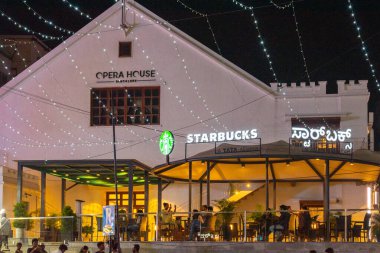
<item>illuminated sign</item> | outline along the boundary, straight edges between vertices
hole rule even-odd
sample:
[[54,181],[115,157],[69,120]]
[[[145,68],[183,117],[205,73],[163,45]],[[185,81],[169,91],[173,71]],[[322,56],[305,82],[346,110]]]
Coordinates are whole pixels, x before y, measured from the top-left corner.
[[253,129],[249,130],[244,130],[230,131],[224,132],[210,133],[192,134],[188,134],[187,137],[187,143],[197,143],[218,142],[228,141],[245,140],[249,140],[254,139],[258,137],[257,130],[258,129]]
[[[315,128],[308,128],[292,127],[292,134],[291,138],[305,140],[304,144],[303,142],[304,147],[310,147],[310,140],[318,140],[322,137],[325,137],[327,142],[343,142],[347,141],[347,139],[351,138],[351,129],[346,129],[345,131],[335,130],[326,129],[325,127]],[[345,149],[347,149],[351,150],[352,148],[352,143],[348,143],[345,147]]]
[[174,138],[173,134],[169,131],[166,130],[162,132],[162,133],[159,140],[159,144],[160,152],[164,155],[169,155],[172,151],[174,147]]
[[141,81],[155,81],[156,74],[156,70],[131,70],[127,71],[110,71],[98,72],[95,74],[96,80],[97,78],[97,83],[131,83]]

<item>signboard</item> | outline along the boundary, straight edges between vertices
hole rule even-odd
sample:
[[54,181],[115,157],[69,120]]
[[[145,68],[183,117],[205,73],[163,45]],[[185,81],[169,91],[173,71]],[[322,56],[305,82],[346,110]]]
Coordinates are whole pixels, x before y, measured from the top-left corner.
[[292,134],[290,138],[303,141],[303,146],[306,148],[311,148],[313,142],[320,140],[320,138],[325,138],[326,142],[337,142],[344,143],[344,150],[352,150],[353,146],[351,142],[347,141],[347,139],[351,138],[351,129],[347,129],[344,131],[338,130],[332,130],[324,128],[323,126],[319,128],[310,128],[292,127]]
[[188,144],[193,143],[200,143],[215,142],[234,141],[245,140],[249,140],[254,139],[258,137],[257,129],[253,129],[249,130],[243,130],[231,131],[223,132],[211,133],[189,134],[187,136],[187,142]]
[[102,227],[103,235],[106,236],[114,235],[115,233],[115,206],[103,206],[103,213],[102,211],[103,216],[102,223]]
[[129,83],[147,81],[155,81],[156,76],[156,72],[155,70],[151,70],[147,69],[149,70],[140,70],[118,71],[101,71],[96,73],[95,76],[97,80],[96,82],[99,83]]
[[162,132],[162,133],[159,140],[159,144],[160,152],[164,155],[168,155],[173,151],[174,145],[174,137],[171,131],[166,130]]

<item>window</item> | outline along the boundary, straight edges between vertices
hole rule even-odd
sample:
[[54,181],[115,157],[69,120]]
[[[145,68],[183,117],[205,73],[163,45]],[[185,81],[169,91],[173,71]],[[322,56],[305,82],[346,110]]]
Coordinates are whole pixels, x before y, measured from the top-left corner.
[[131,57],[132,55],[132,42],[119,42],[119,57]]
[[[132,207],[134,214],[138,209],[144,210],[145,206],[145,197],[144,192],[138,191],[140,192],[133,192],[133,209]],[[128,210],[128,201],[129,193],[127,192],[118,192],[118,203],[119,209],[123,209]],[[106,205],[116,205],[116,196],[115,192],[107,192],[106,195]]]
[[112,110],[112,103],[114,107],[115,115],[118,119],[117,124],[136,124],[141,125],[160,124],[160,87],[133,87],[129,88],[108,88],[92,89],[91,96],[91,126],[107,126],[112,124],[110,113]]

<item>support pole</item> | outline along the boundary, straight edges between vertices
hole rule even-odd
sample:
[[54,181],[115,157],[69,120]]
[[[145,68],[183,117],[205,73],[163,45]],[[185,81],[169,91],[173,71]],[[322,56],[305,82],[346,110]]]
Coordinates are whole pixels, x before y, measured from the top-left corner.
[[66,179],[62,178],[61,183],[61,210],[62,212],[65,206],[65,200],[66,184]]
[[276,189],[277,183],[275,179],[273,181],[273,209],[276,210]]
[[188,163],[189,167],[189,191],[188,189],[189,197],[188,195],[189,199],[188,200],[189,204],[188,208],[189,218],[191,217],[192,207],[192,162],[190,162]]
[[[41,190],[40,195],[41,193],[41,197],[40,202],[41,200],[40,207],[40,215],[41,217],[45,217],[46,216],[45,211],[45,207],[46,189],[46,172],[42,171],[41,174]],[[44,230],[43,232],[45,225],[44,227],[44,222],[41,218],[40,223],[40,235],[43,236]],[[36,208],[37,210],[37,205]]]
[[265,185],[266,193],[265,199],[266,203],[265,201],[266,211],[269,207],[269,166],[268,159],[267,157],[265,161],[266,169],[266,181]]
[[23,184],[23,164],[22,166],[19,162],[18,164],[17,179],[17,203],[18,203],[22,202],[22,198]]
[[144,171],[144,213],[148,214],[149,212],[149,176],[148,171]]
[[330,194],[329,190],[330,184],[330,180],[329,173],[330,175],[329,168],[329,161],[327,158],[325,161],[325,171],[324,190],[324,219],[326,226],[326,241],[330,241],[330,221],[329,216],[330,212],[330,208],[329,204],[330,200]]
[[199,194],[200,196],[199,200],[200,200],[199,206],[200,208],[203,204],[203,184],[201,180],[200,183],[200,193]]
[[210,163],[211,162],[207,161],[207,187],[206,185],[207,189],[207,206],[210,206]]
[[129,166],[128,169],[128,216],[130,220],[132,218],[133,208],[133,184],[134,168],[133,166]]
[[157,212],[156,223],[156,240],[159,241],[160,241],[160,231],[159,222],[158,222],[160,218],[161,214],[162,200],[162,182],[161,178],[158,178],[158,185],[157,183],[158,191],[157,189],[158,197],[157,196],[158,202]]
[[[149,175],[148,171],[144,171],[144,212],[148,220],[149,215]],[[148,237],[148,233],[144,233],[144,240],[147,241]],[[148,225],[149,223],[149,219],[147,223]]]

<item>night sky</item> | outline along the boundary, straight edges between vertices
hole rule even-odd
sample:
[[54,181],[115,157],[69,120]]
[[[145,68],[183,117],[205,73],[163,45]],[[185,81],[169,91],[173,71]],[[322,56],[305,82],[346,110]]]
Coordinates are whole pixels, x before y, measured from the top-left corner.
[[[361,47],[348,10],[347,0],[295,0],[294,4],[310,76],[312,81],[329,80],[328,93],[336,92],[335,80],[347,79],[368,79],[371,96],[369,107],[372,112],[380,93],[375,87],[368,64],[365,60],[361,51]],[[274,81],[266,60],[257,38],[257,32],[252,22],[249,11],[245,11],[233,4],[232,0],[180,0],[185,4],[203,13],[207,13],[222,55],[254,76],[266,83]],[[272,59],[273,65],[280,82],[307,81],[299,48],[298,40],[291,8],[280,10],[274,7],[269,0],[240,0],[244,3],[255,7],[254,13],[257,17],[262,35]],[[205,18],[196,15],[183,7],[175,0],[136,0],[141,4],[213,50],[218,52]],[[370,58],[380,78],[380,0],[351,0],[360,26],[362,36],[367,44]],[[27,3],[44,17],[65,28],[76,31],[85,25],[90,21],[71,9],[61,0],[28,0]],[[58,32],[45,24],[30,12],[21,0],[0,0],[0,10],[33,30],[57,36],[66,35]],[[113,4],[114,0],[69,0],[69,2],[79,7],[81,11],[90,14],[93,19]],[[19,29],[2,17],[0,17],[0,34],[25,34],[23,30]],[[43,41],[52,48],[60,42]],[[279,4],[289,3],[289,0],[273,0]]]

